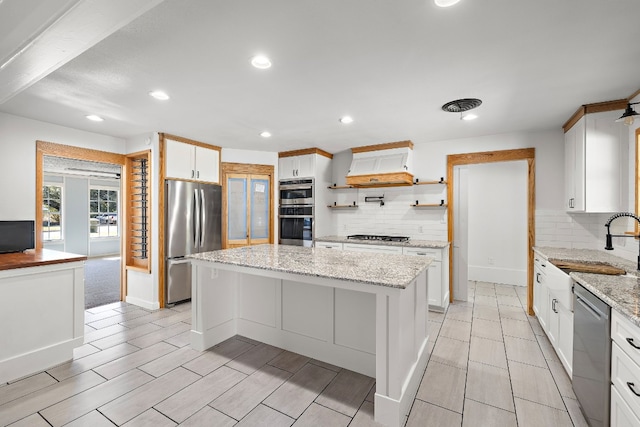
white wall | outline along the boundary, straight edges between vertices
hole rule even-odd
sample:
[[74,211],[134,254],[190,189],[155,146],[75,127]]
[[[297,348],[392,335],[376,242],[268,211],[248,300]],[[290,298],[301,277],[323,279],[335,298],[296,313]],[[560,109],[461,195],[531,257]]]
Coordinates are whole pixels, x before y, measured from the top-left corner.
[[118,153],[124,153],[125,145],[123,139],[106,136],[11,115],[0,112],[0,178],[0,190],[4,200],[9,202],[0,204],[0,220],[35,220],[35,150],[36,140],[40,140],[62,144],[83,147]]
[[524,286],[527,282],[528,234],[527,202],[528,168],[526,160],[507,162],[468,165],[468,280]]

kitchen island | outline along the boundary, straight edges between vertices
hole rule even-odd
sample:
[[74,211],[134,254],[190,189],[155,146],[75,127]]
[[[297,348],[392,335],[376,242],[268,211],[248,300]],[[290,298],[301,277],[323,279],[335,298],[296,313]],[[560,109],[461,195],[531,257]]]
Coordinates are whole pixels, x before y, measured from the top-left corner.
[[18,253],[0,254],[0,299],[3,303],[0,313],[0,383],[5,383],[26,376],[72,359],[74,348],[83,345],[84,329],[84,262],[85,256],[44,249]]
[[400,426],[404,424],[417,390],[428,359],[427,298],[427,271],[432,258],[399,255],[338,252],[328,249],[278,245],[261,245],[192,255],[192,327],[191,346],[201,351],[238,334],[376,378],[375,420],[385,425]]

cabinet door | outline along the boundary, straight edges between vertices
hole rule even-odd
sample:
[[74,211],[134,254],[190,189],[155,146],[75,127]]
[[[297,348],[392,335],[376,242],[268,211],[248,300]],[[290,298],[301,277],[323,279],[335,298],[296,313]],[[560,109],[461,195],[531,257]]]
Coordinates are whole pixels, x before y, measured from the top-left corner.
[[398,246],[371,245],[365,244],[359,244],[343,243],[343,249],[346,250],[375,253],[383,253],[398,254],[402,254],[402,247]]
[[585,163],[584,173],[585,179],[584,189],[585,193],[585,207],[587,212],[618,212],[622,210],[622,195],[621,188],[622,182],[621,165],[627,161],[628,152],[623,158],[621,151],[622,140],[628,138],[628,128],[614,121],[622,113],[619,111],[607,112],[590,114],[586,116],[585,131],[586,135],[584,159]]
[[572,375],[573,339],[573,313],[567,308],[563,304],[557,303],[556,307],[558,311],[559,322],[558,337],[558,341],[556,351],[570,378]]
[[640,424],[640,420],[633,412],[627,403],[623,399],[615,386],[611,386],[611,390],[610,427],[636,427]]
[[546,331],[548,330],[549,324],[548,326],[549,296],[548,290],[544,282],[544,276],[539,272],[535,272],[534,283],[534,309],[541,327]]
[[195,153],[194,146],[171,140],[165,139],[166,178],[189,179],[195,179]]
[[297,156],[297,177],[314,177],[315,173],[315,166],[316,154],[309,154],[307,155]]
[[548,296],[548,320],[546,332],[550,342],[555,349],[558,345],[559,327],[559,313],[558,308],[559,304],[553,294],[549,293]]
[[278,175],[280,179],[288,179],[296,177],[295,173],[296,171],[296,157],[285,157],[279,158],[278,171]]
[[322,248],[333,249],[342,250],[343,245],[342,243],[326,242],[320,241],[316,241],[315,243],[315,247]]
[[215,183],[219,183],[219,164],[220,160],[219,151],[198,146],[195,146],[195,161],[196,179],[200,181]]
[[583,116],[565,135],[565,208],[569,211],[585,211],[585,120]]

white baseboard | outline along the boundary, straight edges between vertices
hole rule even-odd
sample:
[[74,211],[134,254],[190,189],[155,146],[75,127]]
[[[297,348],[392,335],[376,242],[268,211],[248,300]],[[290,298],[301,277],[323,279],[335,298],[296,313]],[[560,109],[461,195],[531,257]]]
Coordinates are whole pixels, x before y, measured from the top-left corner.
[[159,302],[155,301],[149,301],[143,300],[139,298],[130,296],[127,296],[125,300],[128,303],[150,310],[158,310],[160,307]]
[[468,268],[468,280],[511,285],[520,286],[527,286],[527,270],[502,268],[498,267],[474,266],[470,265]]
[[7,359],[0,361],[0,383],[6,383],[45,370],[73,359],[73,349],[82,346],[84,337],[83,336],[72,339],[26,353]]

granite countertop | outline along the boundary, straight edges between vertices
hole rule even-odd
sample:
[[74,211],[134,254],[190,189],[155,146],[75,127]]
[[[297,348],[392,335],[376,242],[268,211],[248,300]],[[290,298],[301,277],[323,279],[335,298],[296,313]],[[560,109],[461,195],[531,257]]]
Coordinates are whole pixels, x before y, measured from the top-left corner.
[[314,239],[317,241],[337,243],[344,243],[365,244],[374,245],[395,246],[406,247],[429,248],[438,248],[440,249],[448,247],[450,243],[446,241],[416,240],[411,239],[406,242],[395,242],[375,240],[365,240],[349,239],[345,236],[323,236]]
[[621,276],[574,272],[570,273],[570,277],[575,280],[614,309],[640,327],[640,279],[636,276],[640,275],[634,262],[597,250],[542,247],[535,247],[534,250],[547,258],[552,264],[554,260],[583,262],[590,263],[607,263],[625,270],[629,274]]
[[404,289],[423,271],[428,268],[433,259],[428,257],[412,257],[400,255],[352,252],[348,251],[338,251],[322,248],[312,248],[284,245],[259,245],[193,254],[189,258],[240,266],[323,278],[343,280],[359,283]]

